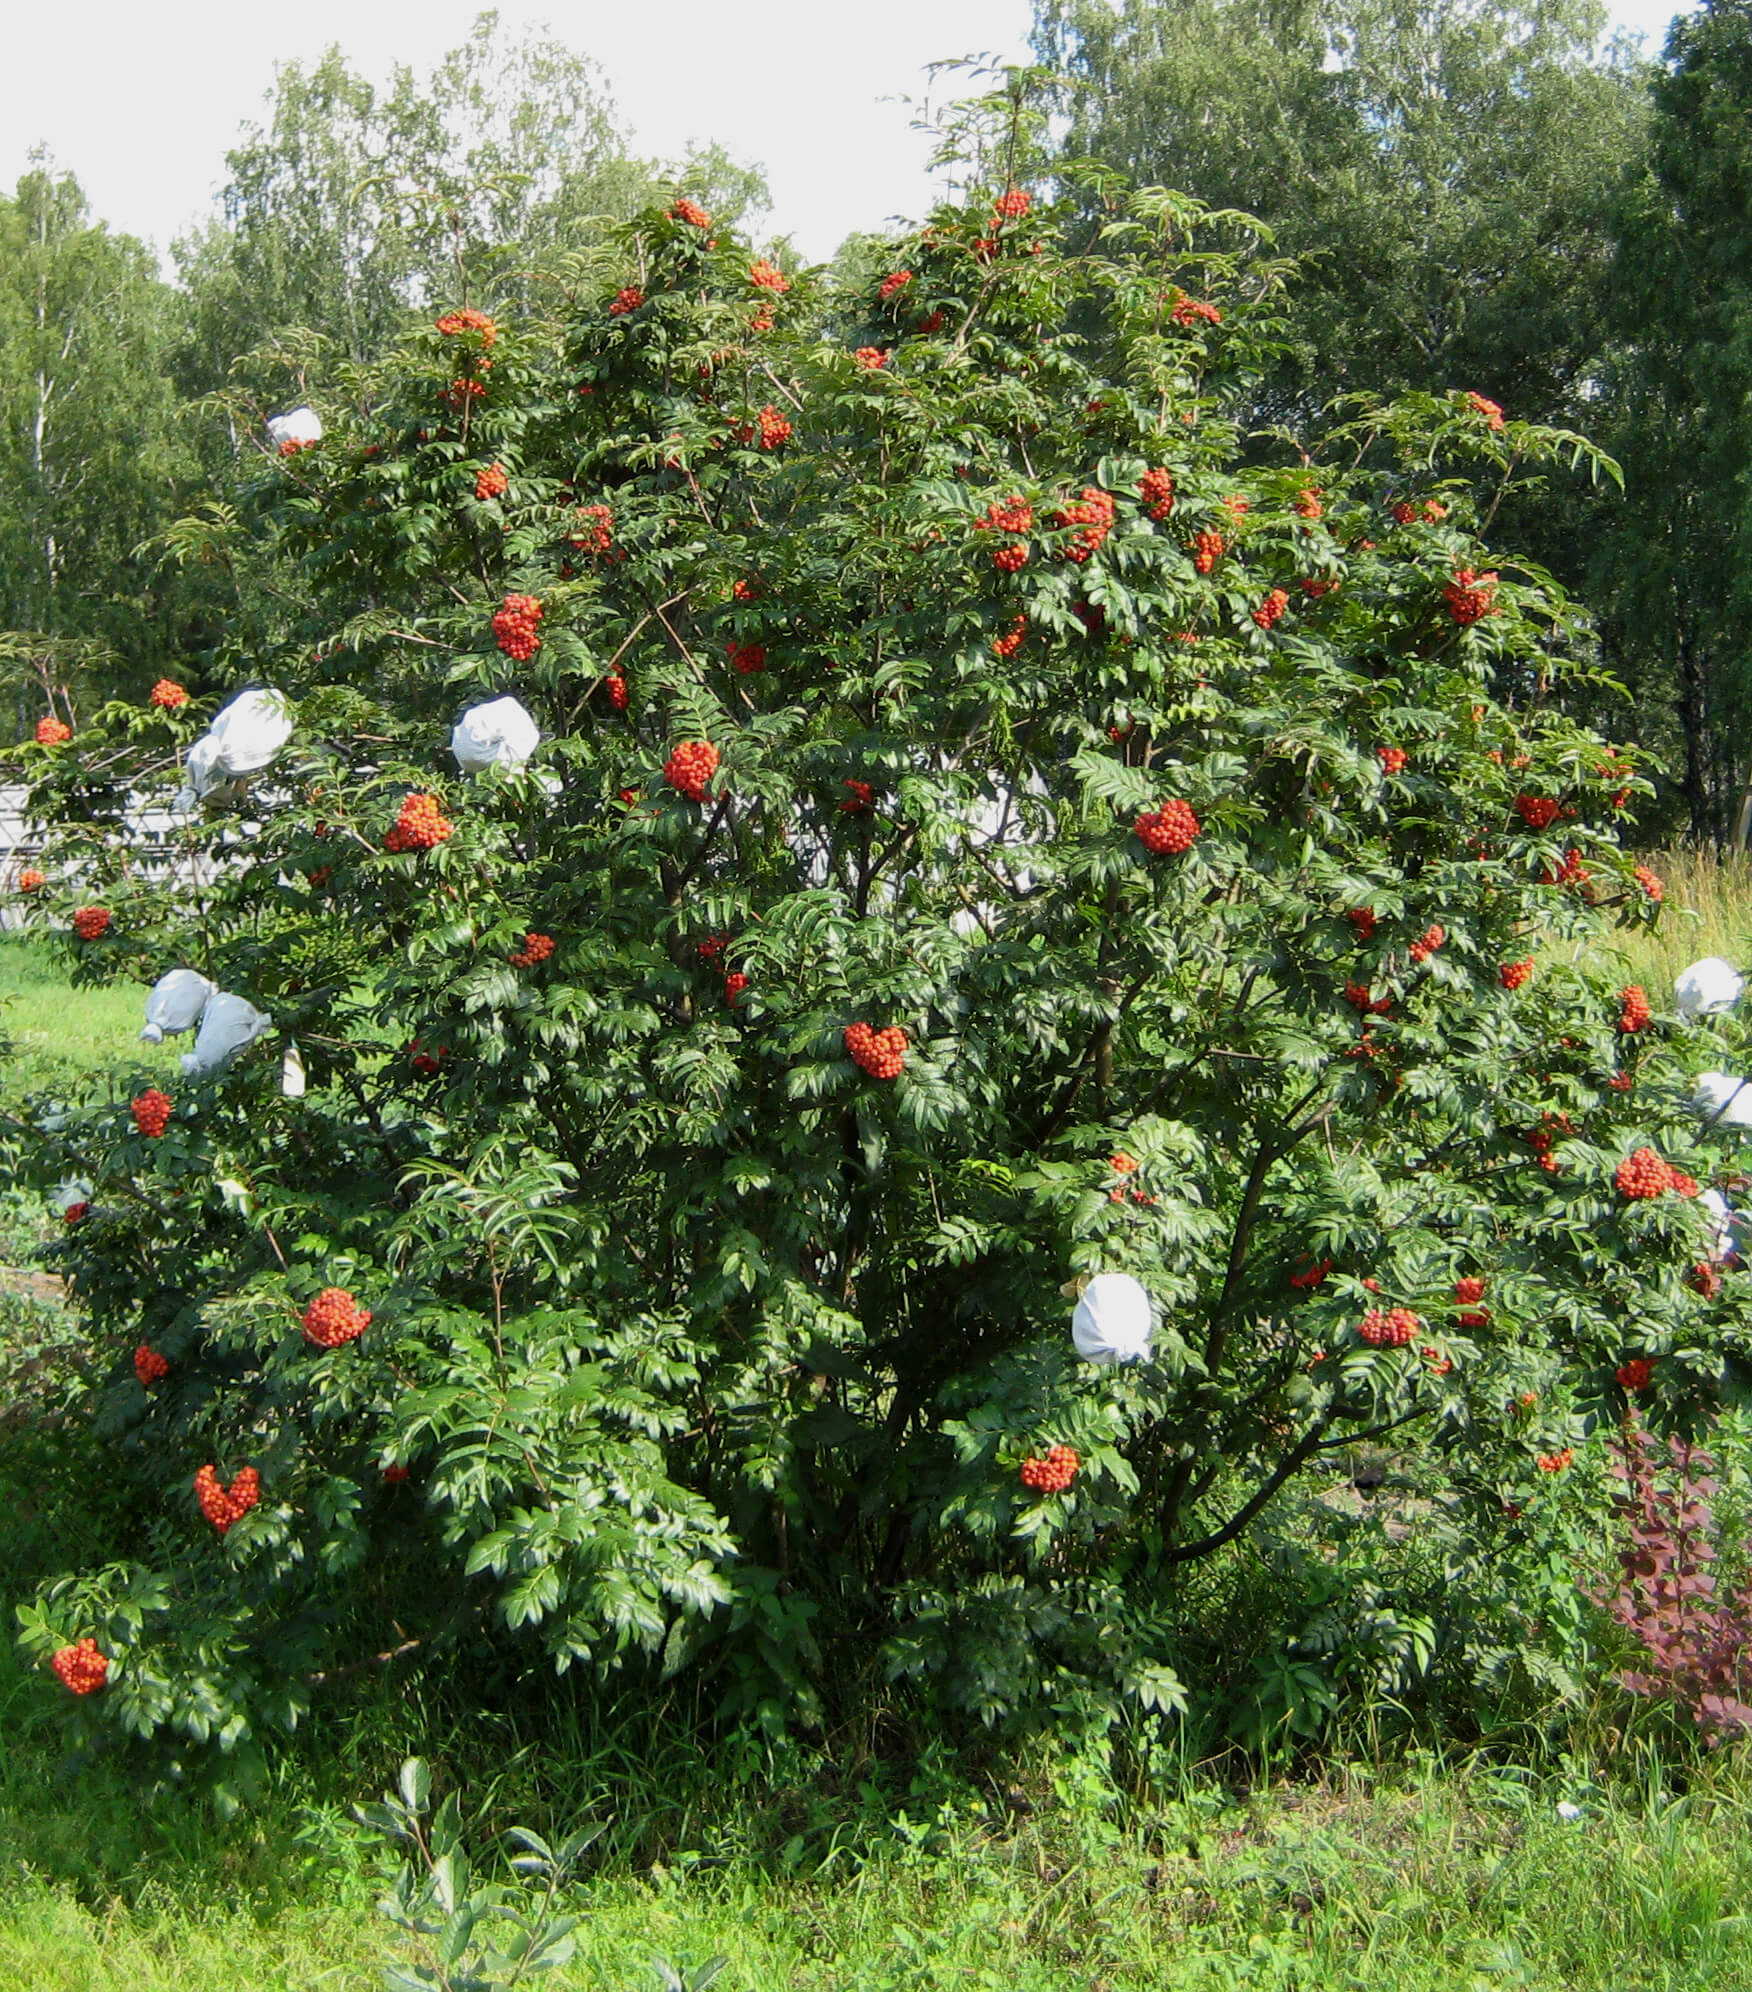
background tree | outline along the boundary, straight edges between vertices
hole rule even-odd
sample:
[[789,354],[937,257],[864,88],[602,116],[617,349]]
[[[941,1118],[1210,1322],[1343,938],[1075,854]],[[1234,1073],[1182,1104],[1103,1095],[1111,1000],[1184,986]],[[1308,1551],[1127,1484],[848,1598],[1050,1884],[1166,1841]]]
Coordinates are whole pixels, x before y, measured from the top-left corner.
[[1431,0],[1039,0],[1035,46],[1060,79],[1065,157],[1093,156],[1137,182],[1181,186],[1214,206],[1244,208],[1272,227],[1279,250],[1305,261],[1287,313],[1288,350],[1271,379],[1271,398],[1285,418],[1302,421],[1343,392],[1473,387],[1530,420],[1569,420],[1598,353],[1613,191],[1637,147],[1644,111],[1639,71],[1622,49],[1600,47],[1606,12],[1595,0],[1500,0],[1478,7]]
[[93,222],[76,179],[41,160],[0,203],[0,632],[8,632],[3,670],[15,689],[16,718],[41,709],[41,690],[52,684],[76,693],[94,672],[146,672],[160,663],[175,633],[164,626],[161,581],[136,548],[177,511],[175,397],[166,362],[175,328],[174,300],[145,246]]
[[1674,22],[1652,89],[1653,116],[1646,168],[1632,179],[1622,201],[1609,301],[1613,349],[1602,375],[1602,432],[1625,466],[1627,503],[1606,518],[1593,569],[1610,657],[1639,696],[1639,715],[1650,738],[1672,745],[1690,829],[1700,839],[1745,841],[1752,684],[1744,633],[1752,586],[1752,504],[1746,466],[1752,459],[1752,33],[1752,11],[1743,0],[1713,0]]

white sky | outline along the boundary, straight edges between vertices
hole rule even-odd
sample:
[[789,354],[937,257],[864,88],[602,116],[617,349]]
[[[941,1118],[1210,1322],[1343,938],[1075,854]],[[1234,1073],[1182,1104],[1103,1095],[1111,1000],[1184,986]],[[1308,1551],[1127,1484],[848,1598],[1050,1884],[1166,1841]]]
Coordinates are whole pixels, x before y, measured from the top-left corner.
[[[974,54],[1025,60],[1031,0],[584,0],[501,0],[506,23],[542,25],[598,62],[639,153],[679,158],[690,139],[721,141],[734,156],[765,167],[773,195],[772,232],[791,234],[806,257],[825,260],[851,229],[880,229],[893,213],[917,217],[929,204],[928,139],[910,129],[906,98],[925,94],[924,64]],[[78,176],[98,217],[159,247],[206,214],[224,178],[224,154],[244,121],[260,117],[277,60],[312,60],[338,42],[353,68],[380,82],[399,61],[420,72],[466,36],[480,0],[305,0],[285,10],[231,0],[64,0],[5,9],[5,70],[0,75],[0,188],[11,189],[38,142]],[[1614,18],[1658,44],[1674,9],[1671,0],[1611,0]]]

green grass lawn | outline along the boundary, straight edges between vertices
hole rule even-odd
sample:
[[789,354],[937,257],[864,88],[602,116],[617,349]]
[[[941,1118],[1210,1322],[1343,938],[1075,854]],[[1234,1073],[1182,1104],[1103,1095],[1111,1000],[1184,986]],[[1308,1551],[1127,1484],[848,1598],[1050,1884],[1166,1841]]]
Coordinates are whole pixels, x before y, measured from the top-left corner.
[[139,1042],[146,988],[128,983],[73,991],[60,965],[44,946],[20,936],[0,936],[0,1035],[11,1047],[0,1058],[0,1095],[15,1098],[35,1091],[68,1088],[89,1076],[112,1070],[149,1070],[159,1077],[178,1071],[175,1044],[150,1047]]
[[[1238,1797],[1213,1784],[1119,1831],[1042,1793],[1035,1813],[895,1824],[890,1844],[802,1871],[696,1847],[600,1875],[582,1891],[579,1958],[547,1982],[577,1988],[654,1987],[657,1956],[691,1967],[722,1953],[731,1992],[1208,1992],[1244,1987],[1290,1992],[1486,1992],[1729,1992],[1752,1985],[1752,1859],[1746,1782],[1722,1768],[1684,1799],[1659,1788],[1576,1792],[1579,1818],[1558,1815],[1563,1787],[1475,1764]],[[379,1877],[333,1807],[298,1814],[281,1805],[225,1829],[168,1813],[131,1848],[122,1790],[102,1778],[0,1809],[0,1978],[41,1992],[181,1992],[200,1986],[232,1992],[365,1992],[400,1941],[372,1905]]]

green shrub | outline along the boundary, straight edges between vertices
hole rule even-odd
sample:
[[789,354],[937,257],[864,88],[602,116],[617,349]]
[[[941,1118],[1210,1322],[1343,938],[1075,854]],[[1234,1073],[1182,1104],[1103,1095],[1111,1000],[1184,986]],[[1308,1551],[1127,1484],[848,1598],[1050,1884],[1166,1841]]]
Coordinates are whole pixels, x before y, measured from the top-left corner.
[[[179,836],[201,882],[179,891],[141,876],[116,833],[129,793],[169,797],[207,710],[112,709],[38,759],[36,805],[55,825],[39,919],[108,911],[61,942],[85,983],[193,966],[267,1013],[274,1034],[220,1072],[176,1084],[166,1120],[105,1101],[38,1116],[15,1146],[33,1182],[93,1185],[59,1255],[109,1363],[92,1441],[132,1517],[24,1614],[33,1656],[94,1637],[110,1672],[73,1714],[238,1765],[302,1714],[312,1677],[413,1640],[434,1651],[481,1630],[557,1667],[715,1668],[722,1713],[777,1727],[839,1712],[879,1665],[962,1717],[1101,1734],[1122,1710],[1180,1707],[1171,1624],[1188,1568],[1246,1535],[1278,1494],[1360,1439],[1424,1434],[1454,1503],[1478,1519],[1541,1501],[1590,1423],[1622,1408],[1617,1366],[1649,1356],[1659,1417],[1687,1417],[1735,1380],[1748,1309],[1738,1281],[1707,1302],[1684,1277],[1713,1247],[1683,1170],[1711,1173],[1674,1076],[1715,1049],[1624,1015],[1591,947],[1607,923],[1651,920],[1659,890],[1618,848],[1640,774],[1555,708],[1551,686],[1589,664],[1585,620],[1544,575],[1481,546],[1468,489],[1589,453],[1463,392],[1356,411],[1314,463],[1234,424],[1273,331],[1277,275],[1241,222],[1156,191],[1128,199],[1091,250],[1067,254],[1050,215],[983,195],[895,245],[886,279],[840,295],[673,211],[642,216],[609,263],[573,271],[546,322],[449,313],[380,371],[350,375],[319,445],[270,457],[225,545],[281,604],[274,648],[230,663],[295,700],[296,732],[271,771],[216,791]],[[1103,1368],[1076,1359],[1065,1321],[1077,1281],[1102,1271],[1141,1281],[1156,1309],[1149,1360]],[[532,765],[459,778],[445,748],[461,709],[509,694],[545,736]],[[294,1044],[309,1090],[281,1090]]]

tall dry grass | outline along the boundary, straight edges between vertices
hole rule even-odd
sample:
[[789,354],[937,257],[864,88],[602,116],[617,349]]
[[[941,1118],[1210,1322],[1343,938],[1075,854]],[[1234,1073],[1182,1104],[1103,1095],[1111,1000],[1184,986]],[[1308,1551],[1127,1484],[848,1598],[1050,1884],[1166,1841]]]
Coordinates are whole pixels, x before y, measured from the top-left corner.
[[1744,971],[1752,967],[1752,858],[1741,852],[1719,859],[1710,852],[1680,847],[1649,854],[1644,861],[1667,882],[1662,917],[1653,931],[1622,934],[1615,941],[1630,964],[1631,979],[1643,983],[1658,1006],[1664,996],[1670,1000],[1674,979],[1685,966],[1701,957],[1720,956]]

